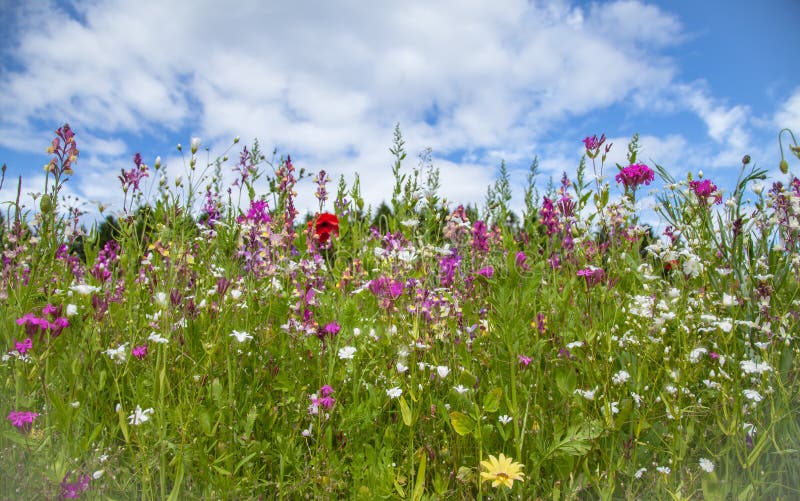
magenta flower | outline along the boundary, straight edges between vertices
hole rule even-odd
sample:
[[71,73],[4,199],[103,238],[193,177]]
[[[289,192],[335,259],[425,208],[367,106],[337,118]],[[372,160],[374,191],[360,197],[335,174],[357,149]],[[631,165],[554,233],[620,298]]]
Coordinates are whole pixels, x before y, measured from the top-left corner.
[[311,403],[308,409],[309,414],[316,415],[319,413],[319,408],[330,409],[334,406],[336,399],[331,396],[334,392],[333,388],[329,385],[323,385],[319,391],[319,398],[316,393],[310,396]]
[[530,269],[530,268],[526,261],[527,261],[527,257],[525,253],[521,251],[517,252],[515,258],[515,262],[516,266],[526,271]]
[[29,337],[24,340],[20,342],[15,340],[15,349],[19,354],[23,355],[32,348],[32,339]]
[[519,353],[518,358],[519,362],[526,367],[531,363],[532,359],[533,358],[520,354]]
[[37,317],[37,316],[31,313],[27,313],[16,320],[16,323],[21,326],[35,326],[40,328],[38,329],[44,330],[49,327],[49,323],[46,319]]
[[535,321],[535,325],[537,330],[540,334],[544,334],[547,329],[547,319],[544,313],[537,313]]
[[636,190],[641,184],[649,185],[654,178],[654,173],[646,164],[633,164],[621,169],[619,173],[615,177],[616,181],[623,184],[627,190],[629,189]]
[[586,268],[577,272],[577,276],[583,276],[585,279],[588,286],[593,286],[599,283],[604,279],[605,275],[604,270],[601,268],[590,266]]
[[335,321],[327,324],[322,328],[317,331],[317,337],[322,341],[327,336],[333,338],[341,330],[341,326]]
[[487,278],[492,278],[494,274],[494,270],[492,266],[488,266],[477,270],[476,274]]
[[439,263],[440,267],[439,274],[440,283],[442,287],[448,287],[452,286],[455,280],[456,272],[460,266],[461,258],[458,254],[456,249],[453,249],[450,254],[445,255],[441,257]]
[[599,140],[595,134],[591,137],[587,137],[583,140],[586,150],[595,150],[599,148],[606,140],[604,133]]
[[488,230],[485,222],[479,220],[474,223],[472,230],[472,243],[471,241],[472,248],[475,253],[484,254],[489,251]]
[[21,431],[28,431],[30,428],[35,418],[39,416],[40,414],[28,411],[13,411],[9,413],[8,418],[13,426],[17,427]]
[[57,317],[54,321],[49,323],[49,327],[51,332],[51,337],[57,337],[61,333],[63,329],[69,326],[69,320],[65,317]]
[[132,354],[138,359],[142,359],[147,356],[148,352],[148,347],[145,343],[144,345],[134,347],[132,350]]
[[75,499],[79,498],[81,494],[87,490],[89,486],[90,479],[89,475],[82,475],[74,482],[68,482],[70,472],[68,471],[62,481],[61,486],[62,491],[61,496],[66,499]]
[[689,185],[700,200],[702,205],[706,205],[709,198],[714,198],[714,204],[720,204],[722,200],[722,196],[718,191],[717,186],[707,179],[702,181],[690,181]]

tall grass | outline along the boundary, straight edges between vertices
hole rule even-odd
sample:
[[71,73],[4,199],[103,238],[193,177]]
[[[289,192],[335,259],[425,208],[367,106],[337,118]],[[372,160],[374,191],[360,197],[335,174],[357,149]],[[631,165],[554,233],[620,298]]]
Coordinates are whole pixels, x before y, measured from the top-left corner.
[[[203,166],[192,140],[184,181],[168,180],[158,160],[152,170],[139,156],[119,178],[126,202],[110,231],[82,231],[77,213],[58,196],[63,183],[78,166],[75,134],[60,127],[38,212],[23,215],[18,203],[8,203],[2,239],[0,410],[6,420],[0,427],[0,498],[78,497],[123,499],[354,498],[468,499],[477,498],[793,499],[800,496],[800,434],[798,368],[800,240],[800,180],[792,176],[767,187],[765,175],[745,158],[735,191],[723,194],[707,179],[677,180],[655,165],[663,183],[656,208],[667,228],[663,236],[640,224],[636,203],[653,177],[653,169],[637,162],[637,138],[630,143],[627,166],[606,166],[604,138],[585,138],[586,154],[573,180],[565,173],[559,184],[541,193],[535,187],[537,164],[532,165],[523,219],[512,214],[507,171],[489,190],[486,209],[447,205],[438,194],[439,178],[427,154],[410,170],[399,128],[393,143],[395,187],[389,204],[379,212],[365,206],[357,179],[329,194],[327,173],[319,172],[309,186],[287,158],[267,162],[257,146],[243,149],[236,166],[221,159]],[[316,190],[320,211],[302,222],[293,201],[297,190]],[[237,177],[231,188],[221,185],[225,168]],[[267,178],[268,192],[257,193],[257,178]],[[594,181],[585,181],[590,162]]]

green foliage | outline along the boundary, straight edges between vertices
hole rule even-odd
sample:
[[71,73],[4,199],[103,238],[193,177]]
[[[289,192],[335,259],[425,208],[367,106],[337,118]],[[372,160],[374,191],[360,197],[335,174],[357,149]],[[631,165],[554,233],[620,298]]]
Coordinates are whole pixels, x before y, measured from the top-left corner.
[[[325,242],[311,240],[305,223],[287,216],[294,202],[292,191],[281,193],[281,184],[297,185],[287,161],[267,162],[256,143],[244,158],[251,177],[239,186],[248,203],[270,200],[269,219],[254,218],[235,196],[220,201],[218,221],[191,209],[192,196],[171,183],[155,179],[161,190],[82,235],[58,210],[63,199],[26,220],[12,203],[0,235],[4,259],[0,296],[0,339],[5,354],[0,365],[0,498],[56,498],[85,480],[87,498],[144,499],[268,498],[459,499],[509,495],[527,499],[795,498],[800,470],[798,295],[800,236],[796,233],[798,180],[764,194],[765,172],[744,162],[735,191],[721,205],[697,196],[689,179],[678,181],[656,166],[666,185],[659,196],[659,215],[674,229],[674,241],[641,224],[626,198],[614,202],[604,181],[587,182],[584,157],[574,179],[548,188],[557,221],[550,227],[539,221],[538,159],[530,165],[522,225],[512,216],[509,172],[503,162],[489,194],[485,236],[474,205],[455,219],[438,193],[440,181],[429,150],[423,151],[418,168],[404,174],[405,144],[397,126],[392,149],[395,186],[391,202],[365,210],[358,176],[350,186],[340,177],[334,204],[339,229]],[[523,465],[524,481],[516,480],[508,493],[481,478],[482,461],[502,453]],[[224,157],[197,168],[185,187],[219,192]],[[253,180],[261,163],[273,168],[267,193],[257,193]],[[39,414],[18,427],[5,417],[18,410]],[[557,198],[581,206],[566,220]],[[627,160],[636,162],[638,137],[633,136]],[[372,239],[370,225],[385,237]]]

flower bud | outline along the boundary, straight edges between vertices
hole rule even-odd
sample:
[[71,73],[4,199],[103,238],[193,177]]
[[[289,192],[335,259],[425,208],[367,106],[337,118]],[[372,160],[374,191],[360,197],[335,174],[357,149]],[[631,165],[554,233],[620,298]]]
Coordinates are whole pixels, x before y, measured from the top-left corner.
[[240,137],[238,136],[237,135],[234,139],[234,144],[236,144],[240,141]]
[[783,158],[780,162],[779,166],[780,170],[783,174],[787,174],[788,172],[788,162],[784,159]]
[[192,154],[196,153],[201,143],[201,142],[200,138],[194,137],[193,137],[190,142],[191,148],[191,152]]
[[750,163],[751,159],[750,155],[745,154],[742,160],[742,164],[744,165],[748,165]]
[[154,166],[156,170],[160,169],[161,165],[161,160],[160,156],[157,156],[154,163]]
[[46,214],[52,211],[53,207],[52,199],[49,194],[44,194],[40,201],[40,209],[42,213]]

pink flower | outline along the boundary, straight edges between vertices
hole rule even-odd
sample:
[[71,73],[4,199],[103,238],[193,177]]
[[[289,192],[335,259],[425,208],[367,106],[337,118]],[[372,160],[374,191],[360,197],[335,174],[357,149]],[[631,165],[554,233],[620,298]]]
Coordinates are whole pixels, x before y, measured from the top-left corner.
[[606,138],[604,134],[602,134],[599,140],[595,134],[591,137],[586,137],[583,141],[587,152],[592,152],[595,150],[599,149],[601,145],[605,142]]
[[40,414],[28,411],[13,411],[9,413],[8,418],[13,426],[17,427],[20,431],[28,431],[34,419],[40,415]]
[[714,204],[720,204],[722,200],[722,196],[718,191],[717,186],[707,179],[702,181],[690,181],[689,185],[700,200],[702,205],[706,205],[708,203],[708,199],[712,197],[714,198]]
[[71,473],[68,471],[61,483],[62,493],[62,497],[66,499],[76,499],[80,497],[81,493],[85,492],[89,488],[90,478],[88,475],[80,475],[77,480],[73,482],[68,482]]
[[134,347],[132,350],[132,354],[138,359],[142,359],[147,356],[148,352],[148,347],[145,343],[144,345]]
[[524,355],[519,354],[518,357],[519,362],[525,366],[526,367],[529,365],[532,360],[532,358]]
[[604,269],[590,266],[586,268],[577,272],[577,276],[583,276],[585,279],[588,286],[593,286],[599,283],[604,279],[605,276]]
[[494,274],[494,270],[492,266],[488,266],[478,270],[476,273],[477,275],[482,276],[488,278],[492,278]]
[[615,178],[618,183],[622,183],[626,189],[635,189],[642,184],[649,185],[654,178],[654,173],[646,164],[632,164],[627,167],[622,168]]
[[15,349],[19,354],[23,355],[32,348],[32,340],[29,336],[28,338],[21,342],[15,340]]
[[515,263],[517,267],[521,268],[526,271],[530,269],[530,268],[526,261],[527,261],[527,257],[525,253],[521,251],[516,253],[515,259]]

